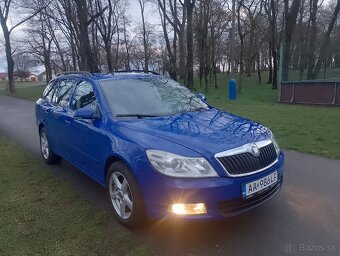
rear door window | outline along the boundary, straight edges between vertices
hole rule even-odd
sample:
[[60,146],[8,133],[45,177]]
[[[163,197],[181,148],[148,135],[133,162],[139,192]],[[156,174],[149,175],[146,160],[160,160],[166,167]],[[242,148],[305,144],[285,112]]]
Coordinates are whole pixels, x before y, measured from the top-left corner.
[[71,79],[64,79],[59,81],[59,84],[56,92],[53,96],[52,102],[65,108],[67,108],[69,107],[69,103],[72,96],[73,89],[74,87],[75,81]]

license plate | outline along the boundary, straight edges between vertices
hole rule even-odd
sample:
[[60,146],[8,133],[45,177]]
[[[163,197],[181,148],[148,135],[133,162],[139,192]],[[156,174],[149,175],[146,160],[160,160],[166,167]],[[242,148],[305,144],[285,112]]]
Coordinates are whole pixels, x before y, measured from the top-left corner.
[[247,197],[254,194],[264,190],[272,185],[277,183],[277,177],[278,179],[277,171],[274,172],[264,177],[259,179],[242,185],[242,195],[243,197]]

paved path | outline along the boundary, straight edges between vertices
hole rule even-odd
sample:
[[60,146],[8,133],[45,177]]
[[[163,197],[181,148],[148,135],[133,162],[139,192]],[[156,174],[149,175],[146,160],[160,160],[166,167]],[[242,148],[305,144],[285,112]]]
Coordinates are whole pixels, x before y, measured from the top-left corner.
[[[159,222],[141,230],[131,230],[132,235],[153,249],[160,255],[301,255],[340,255],[340,161],[289,151],[285,151],[287,162],[283,188],[278,196],[265,205],[243,215],[218,222],[189,223]],[[0,135],[5,135],[30,152],[35,156],[39,157],[38,135],[34,115],[34,102],[0,96]],[[76,193],[83,196],[92,205],[103,211],[109,211],[109,207],[104,199],[104,190],[99,186],[63,160],[60,165],[53,167],[52,171],[72,186]],[[108,227],[118,230],[122,228],[113,218]]]

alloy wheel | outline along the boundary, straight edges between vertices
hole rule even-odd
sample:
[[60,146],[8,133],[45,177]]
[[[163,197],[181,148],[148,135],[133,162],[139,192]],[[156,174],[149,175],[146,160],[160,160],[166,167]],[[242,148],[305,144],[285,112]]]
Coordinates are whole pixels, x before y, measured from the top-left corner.
[[121,173],[117,171],[111,174],[109,185],[109,191],[112,204],[117,214],[123,219],[127,219],[131,216],[133,208],[133,200],[131,191],[130,186],[125,176]]
[[41,151],[44,158],[47,159],[49,158],[49,146],[47,138],[45,132],[42,132],[40,138]]

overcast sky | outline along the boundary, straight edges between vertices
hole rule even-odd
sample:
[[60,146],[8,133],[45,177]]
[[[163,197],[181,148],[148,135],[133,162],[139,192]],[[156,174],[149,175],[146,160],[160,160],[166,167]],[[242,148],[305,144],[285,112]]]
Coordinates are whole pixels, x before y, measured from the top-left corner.
[[[153,24],[160,23],[159,16],[157,8],[155,4],[150,2],[146,4],[146,13],[145,18],[149,23]],[[138,22],[136,21],[141,22],[140,6],[139,5],[138,0],[128,0],[130,7],[128,11],[133,21]]]

